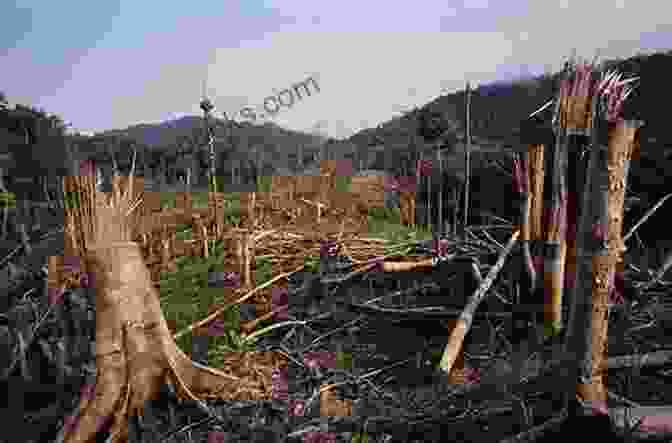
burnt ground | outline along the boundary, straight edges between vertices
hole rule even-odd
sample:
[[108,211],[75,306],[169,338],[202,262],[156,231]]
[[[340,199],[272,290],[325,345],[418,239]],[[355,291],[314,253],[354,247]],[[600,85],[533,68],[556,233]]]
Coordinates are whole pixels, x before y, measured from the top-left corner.
[[[436,354],[442,351],[449,335],[445,324],[448,317],[427,319],[427,315],[382,314],[369,309],[352,307],[374,301],[378,307],[399,308],[437,306],[447,309],[460,309],[474,286],[456,264],[444,264],[431,271],[390,274],[371,272],[341,283],[322,284],[316,274],[296,274],[291,278],[288,316],[308,322],[302,326],[280,328],[258,340],[257,350],[280,352],[289,360],[286,376],[289,405],[285,400],[250,402],[208,402],[212,416],[188,402],[178,403],[170,391],[150,406],[144,418],[133,427],[133,442],[299,441],[356,441],[355,432],[366,431],[369,441],[500,441],[557,417],[563,405],[557,389],[558,369],[545,364],[557,356],[558,343],[541,343],[530,324],[514,332],[511,313],[514,309],[508,280],[514,280],[513,261],[509,259],[482,305],[464,344],[465,366],[472,369],[464,385],[451,385],[436,374]],[[79,394],[95,373],[91,343],[93,339],[93,294],[88,289],[76,289],[65,295],[65,302],[53,312],[48,309],[45,274],[41,269],[48,255],[62,254],[62,239],[59,235],[33,234],[34,250],[29,258],[19,249],[8,259],[1,259],[3,285],[0,308],[0,363],[4,404],[0,403],[0,415],[8,420],[0,433],[1,442],[53,442],[77,402]],[[611,309],[608,352],[612,356],[672,350],[669,316],[670,291],[661,284],[645,295],[626,293],[624,303]],[[620,406],[619,396],[642,405],[672,405],[669,368],[663,364],[609,370],[607,382],[614,406]],[[327,402],[316,390],[330,383],[341,383],[333,389],[336,399],[351,399],[351,416],[327,417],[321,413]],[[575,419],[548,432],[570,438],[589,428],[611,441],[608,424],[594,419],[585,424]],[[305,357],[321,352],[332,353],[340,350],[352,356],[352,363],[314,369]],[[494,263],[498,253],[476,252],[483,277]],[[627,282],[648,280],[647,272],[626,271]],[[425,287],[424,292],[412,291],[413,287]],[[333,281],[338,275],[326,276]]]

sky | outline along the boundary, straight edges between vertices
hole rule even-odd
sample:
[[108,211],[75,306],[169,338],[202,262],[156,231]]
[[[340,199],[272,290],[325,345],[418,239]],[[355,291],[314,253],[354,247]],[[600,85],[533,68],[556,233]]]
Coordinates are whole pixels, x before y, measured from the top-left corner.
[[[12,103],[28,104],[59,115],[76,130],[93,132],[167,120],[190,114],[201,115],[198,105],[204,90],[215,106],[214,115],[226,114],[242,122],[239,111],[246,105],[265,115],[264,106],[274,111],[278,93],[288,105],[257,123],[270,120],[287,128],[343,138],[365,128],[372,127],[445,94],[464,88],[466,80],[473,84],[512,79],[558,70],[568,56],[614,58],[672,48],[672,4],[666,0],[497,0],[353,1],[243,0],[203,0],[198,2],[109,0],[97,2],[78,0],[59,2],[4,0],[0,33],[0,88]],[[311,86],[311,96],[297,97],[293,87],[312,76],[320,91]]]

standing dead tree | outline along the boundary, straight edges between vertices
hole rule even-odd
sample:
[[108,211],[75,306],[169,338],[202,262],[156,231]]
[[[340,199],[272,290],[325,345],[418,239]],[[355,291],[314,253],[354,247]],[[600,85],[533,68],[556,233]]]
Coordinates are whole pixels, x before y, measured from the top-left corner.
[[565,354],[574,356],[577,374],[575,391],[578,398],[605,406],[607,397],[600,368],[605,357],[608,320],[608,297],[614,281],[615,271],[624,249],[622,234],[623,207],[626,179],[626,169],[640,122],[623,121],[620,115],[623,103],[632,90],[625,84],[632,80],[620,81],[620,75],[613,72],[605,74],[598,80],[590,67],[584,66],[580,75],[590,91],[591,102],[584,105],[592,110],[591,148],[577,238],[577,264],[574,293],[571,300],[570,321]]

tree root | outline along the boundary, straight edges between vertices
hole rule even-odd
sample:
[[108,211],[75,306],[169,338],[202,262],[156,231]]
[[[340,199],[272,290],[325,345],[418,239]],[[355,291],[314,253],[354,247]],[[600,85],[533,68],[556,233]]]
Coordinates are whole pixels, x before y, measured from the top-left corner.
[[137,276],[131,281],[125,280],[121,282],[111,277],[126,269],[124,260],[111,260],[109,256],[103,261],[107,264],[114,263],[111,268],[99,269],[95,277],[99,284],[96,299],[96,350],[97,378],[93,395],[82,394],[79,406],[80,416],[74,428],[66,430],[64,443],[85,443],[94,441],[97,434],[107,428],[110,433],[109,441],[113,443],[128,442],[128,427],[130,417],[141,417],[147,401],[158,397],[164,384],[172,384],[180,400],[192,400],[208,414],[214,415],[202,402],[202,398],[224,398],[224,389],[235,384],[243,389],[246,385],[239,378],[213,368],[197,364],[187,357],[177,345],[174,340],[161,310],[156,290],[151,284],[146,266],[132,267]]
[[[233,382],[240,383],[240,379],[213,368],[203,366],[191,361],[176,345],[160,346],[160,336],[132,327],[126,327],[126,345],[123,350],[97,356],[97,379],[93,396],[83,395],[78,408],[81,414],[76,427],[66,435],[65,443],[82,443],[95,441],[95,436],[110,425],[110,443],[128,442],[128,424],[131,417],[141,416],[147,401],[157,398],[165,382],[174,386],[180,400],[191,400],[202,406],[202,397],[215,397]],[[212,413],[205,408],[207,413]]]

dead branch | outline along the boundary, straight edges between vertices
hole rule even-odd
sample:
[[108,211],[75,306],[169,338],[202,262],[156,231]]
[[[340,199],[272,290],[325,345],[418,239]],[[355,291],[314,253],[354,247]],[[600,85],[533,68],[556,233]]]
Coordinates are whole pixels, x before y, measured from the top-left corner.
[[559,415],[555,416],[543,423],[528,430],[518,434],[515,436],[501,440],[500,443],[514,443],[533,442],[535,441],[548,432],[562,425],[568,419],[568,413],[566,409],[563,409]]
[[293,270],[279,275],[262,284],[253,289],[243,296],[236,300],[218,309],[203,319],[196,322],[184,329],[173,335],[173,339],[177,339],[184,335],[193,331],[194,329],[202,327],[215,319],[228,309],[245,301],[250,298],[255,294],[265,288],[270,286],[279,280],[286,278],[303,269],[305,265],[301,265]]
[[671,197],[672,197],[672,193],[665,196],[659,200],[656,204],[645,213],[642,217],[628,232],[623,238],[623,242],[627,242],[628,239],[635,233],[637,229],[653,215],[657,210],[663,204]]
[[447,373],[451,372],[452,367],[456,360],[464,339],[472,324],[475,312],[478,306],[484,299],[488,291],[504,264],[506,258],[515,244],[520,234],[520,230],[516,230],[511,237],[507,245],[501,252],[496,263],[490,270],[488,274],[474,294],[470,298],[459,318],[455,327],[452,332],[443,354],[440,364],[440,368]]

